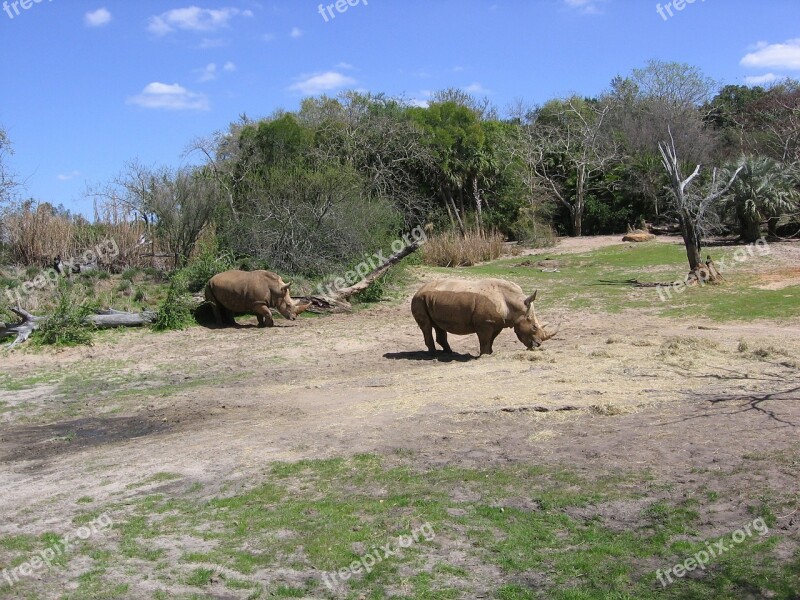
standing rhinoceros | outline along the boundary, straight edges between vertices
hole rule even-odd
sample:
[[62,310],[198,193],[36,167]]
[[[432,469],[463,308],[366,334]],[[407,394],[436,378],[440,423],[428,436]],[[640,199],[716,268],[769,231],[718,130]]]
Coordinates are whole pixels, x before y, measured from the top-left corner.
[[545,332],[545,326],[540,324],[534,312],[534,302],[537,292],[528,297],[517,284],[501,279],[468,280],[452,279],[438,279],[423,285],[415,294],[411,303],[412,314],[422,330],[427,348],[432,354],[436,353],[432,331],[436,331],[436,340],[446,353],[452,352],[447,340],[447,333],[459,335],[477,334],[480,345],[480,355],[491,354],[494,340],[504,328],[513,327],[518,338],[529,350],[539,346],[542,342],[554,336]]
[[250,272],[235,270],[218,273],[210,279],[205,288],[205,298],[211,304],[218,324],[222,324],[223,320],[229,324],[235,324],[234,315],[238,313],[255,313],[258,319],[259,327],[273,327],[274,323],[270,308],[275,308],[286,318],[291,320],[308,308],[309,304],[298,304],[291,298],[289,290],[292,283],[284,283],[280,276],[270,271],[260,270]]

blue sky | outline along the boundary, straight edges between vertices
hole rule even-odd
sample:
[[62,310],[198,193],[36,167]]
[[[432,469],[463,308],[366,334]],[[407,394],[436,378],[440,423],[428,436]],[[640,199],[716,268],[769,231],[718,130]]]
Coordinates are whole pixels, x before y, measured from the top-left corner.
[[25,184],[23,194],[91,215],[91,200],[85,199],[85,189],[112,179],[133,158],[147,165],[179,165],[200,160],[181,156],[191,139],[225,129],[243,113],[252,118],[267,116],[277,108],[296,109],[302,97],[351,88],[398,95],[423,103],[434,90],[455,86],[488,98],[502,111],[518,98],[534,104],[574,92],[586,95],[602,93],[615,75],[626,75],[651,59],[691,63],[722,83],[755,83],[785,76],[800,78],[800,3],[796,0],[666,0],[660,14],[651,0],[349,0],[340,0],[341,13],[330,0],[323,3],[303,0],[257,1],[99,0],[0,0],[0,50],[3,57],[0,88],[0,125],[6,129],[16,150],[10,165]]

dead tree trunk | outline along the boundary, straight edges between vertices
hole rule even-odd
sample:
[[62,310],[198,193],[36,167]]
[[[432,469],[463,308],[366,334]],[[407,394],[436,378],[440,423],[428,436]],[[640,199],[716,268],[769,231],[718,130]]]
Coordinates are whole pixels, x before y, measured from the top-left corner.
[[670,144],[659,142],[662,163],[669,177],[670,183],[669,188],[678,218],[690,268],[689,277],[708,283],[718,281],[719,274],[716,268],[708,268],[708,264],[703,263],[701,255],[701,236],[707,216],[717,201],[721,199],[728,191],[743,167],[739,167],[725,186],[718,182],[716,169],[714,169],[710,186],[701,194],[690,191],[690,185],[700,174],[701,166],[697,164],[691,175],[684,179],[671,130],[669,130]]
[[[106,310],[87,317],[85,322],[101,329],[119,327],[143,326],[152,323],[157,313],[147,311],[140,313],[131,313],[112,310]],[[5,347],[10,349],[26,341],[35,330],[39,327],[41,323],[47,320],[48,316],[35,316],[20,308],[9,309],[21,318],[21,322],[10,325],[0,323],[0,339],[16,335],[15,341]]]
[[404,258],[417,250],[421,246],[420,242],[415,242],[393,254],[381,265],[369,273],[360,281],[346,288],[339,289],[326,296],[312,296],[293,297],[294,300],[311,304],[310,312],[347,312],[353,309],[348,299],[354,295],[365,290],[376,280],[383,275],[394,265]]

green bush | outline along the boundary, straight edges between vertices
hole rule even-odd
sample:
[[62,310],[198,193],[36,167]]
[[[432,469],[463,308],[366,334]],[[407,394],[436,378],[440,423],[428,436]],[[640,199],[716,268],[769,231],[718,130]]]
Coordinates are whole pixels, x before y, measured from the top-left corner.
[[187,293],[196,293],[203,290],[209,279],[218,273],[232,269],[235,263],[232,253],[219,251],[216,244],[210,244],[201,249],[200,253],[185,267],[176,272],[185,282]]
[[520,209],[518,219],[512,224],[512,233],[515,239],[522,243],[536,248],[553,246],[556,242],[557,236],[551,224],[545,221],[532,209]]
[[193,310],[194,306],[187,285],[186,274],[182,271],[178,271],[173,276],[165,298],[159,307],[152,328],[157,331],[182,330],[194,324]]
[[40,324],[33,339],[38,345],[69,346],[91,344],[95,327],[84,320],[92,312],[91,307],[85,300],[80,298],[75,286],[67,280],[62,278],[59,282],[56,294],[57,303],[53,314]]
[[373,303],[381,301],[385,294],[385,277],[379,277],[374,281],[364,290],[355,295],[356,300],[363,303]]

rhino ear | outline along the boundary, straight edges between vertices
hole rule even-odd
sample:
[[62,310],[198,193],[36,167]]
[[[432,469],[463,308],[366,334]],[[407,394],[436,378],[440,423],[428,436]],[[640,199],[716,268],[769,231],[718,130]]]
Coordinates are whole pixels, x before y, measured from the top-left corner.
[[531,304],[535,301],[538,291],[537,289],[533,294],[525,299],[524,304],[526,307],[530,308]]
[[291,282],[285,284],[281,287],[281,291],[285,293],[286,292],[288,292],[291,286]]

